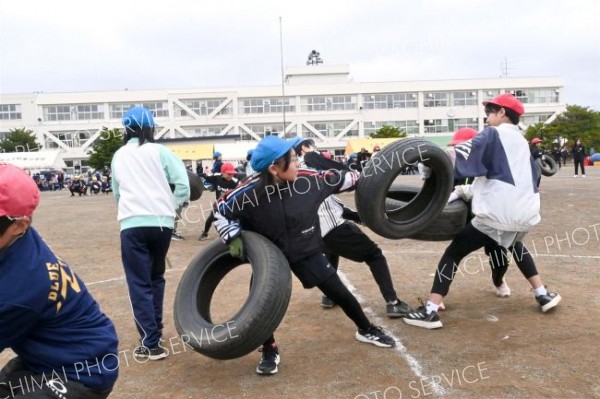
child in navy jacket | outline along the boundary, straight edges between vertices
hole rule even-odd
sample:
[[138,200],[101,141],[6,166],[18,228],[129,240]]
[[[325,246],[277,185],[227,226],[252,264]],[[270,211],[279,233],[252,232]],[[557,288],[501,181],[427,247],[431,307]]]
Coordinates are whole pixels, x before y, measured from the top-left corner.
[[22,170],[12,165],[0,164],[0,352],[9,347],[17,356],[8,362],[0,372],[0,398],[40,398],[99,399],[108,397],[117,378],[119,365],[117,336],[112,322],[104,315],[84,284],[61,258],[56,257],[37,232],[31,225],[32,215],[39,202],[39,192],[33,180]]

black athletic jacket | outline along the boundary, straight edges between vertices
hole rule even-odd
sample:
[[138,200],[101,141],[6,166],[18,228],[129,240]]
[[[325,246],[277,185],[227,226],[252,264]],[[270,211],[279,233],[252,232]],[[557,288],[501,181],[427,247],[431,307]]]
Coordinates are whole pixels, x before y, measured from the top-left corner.
[[321,203],[331,194],[354,189],[358,183],[359,173],[351,171],[331,172],[319,172],[307,169],[299,169],[298,178],[293,182],[285,182],[278,186],[268,186],[261,190],[260,174],[255,175],[241,184],[237,189],[228,192],[219,199],[215,225],[223,241],[227,244],[240,235],[242,229],[256,232],[266,237],[281,249],[291,264],[308,256],[322,252],[322,241],[317,210]]
[[238,186],[239,180],[234,177],[230,180],[224,179],[221,173],[216,173],[211,175],[204,174],[200,174],[203,178],[211,183],[215,189],[216,199],[218,199],[225,191],[233,189]]

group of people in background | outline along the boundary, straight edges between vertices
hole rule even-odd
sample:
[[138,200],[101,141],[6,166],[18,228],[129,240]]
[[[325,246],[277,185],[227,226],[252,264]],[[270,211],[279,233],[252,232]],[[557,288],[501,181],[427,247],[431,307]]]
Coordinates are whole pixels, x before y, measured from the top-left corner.
[[99,193],[108,194],[112,192],[111,177],[111,173],[110,168],[104,167],[102,171],[89,172],[83,175],[75,175],[71,180],[68,187],[72,197],[76,195],[80,196],[85,195],[91,194],[98,195]]
[[[571,153],[575,170],[574,178],[579,176],[579,170],[580,168],[582,177],[586,177],[585,172],[586,150],[580,139],[577,139],[571,150]],[[558,168],[561,169],[562,165],[566,165],[569,151],[565,145],[561,147],[555,146],[550,152],[549,154],[556,163]],[[542,157],[545,153],[544,149],[541,146],[542,140],[536,137],[531,140],[530,150],[532,156],[535,160]],[[593,155],[594,151],[592,148],[589,155]]]

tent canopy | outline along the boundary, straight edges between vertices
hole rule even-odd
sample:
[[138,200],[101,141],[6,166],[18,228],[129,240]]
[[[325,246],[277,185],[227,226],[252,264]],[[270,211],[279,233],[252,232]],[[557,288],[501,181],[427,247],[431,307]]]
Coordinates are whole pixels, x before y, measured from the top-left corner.
[[163,144],[172,151],[182,160],[209,160],[213,158],[214,144]]
[[367,138],[365,139],[352,139],[348,140],[345,151],[345,155],[348,155],[352,153],[356,153],[360,152],[361,148],[365,148],[368,152],[372,152],[374,147],[377,145],[382,148],[391,143],[403,139],[393,138],[383,138],[379,139]]
[[28,152],[0,153],[0,162],[12,164],[23,169],[36,170],[59,170],[66,169],[66,165],[62,158],[60,150],[43,150],[45,151]]
[[225,161],[238,160],[242,160],[246,158],[248,150],[256,147],[258,143],[255,141],[247,141],[249,142],[225,143],[219,144],[215,144],[215,151],[222,152],[222,159]]

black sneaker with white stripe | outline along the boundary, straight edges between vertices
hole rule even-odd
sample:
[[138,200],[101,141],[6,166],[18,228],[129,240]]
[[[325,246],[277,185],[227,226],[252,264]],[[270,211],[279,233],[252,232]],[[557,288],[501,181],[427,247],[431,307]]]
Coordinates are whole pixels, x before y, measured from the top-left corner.
[[358,341],[372,344],[379,347],[384,347],[389,348],[395,346],[395,340],[384,333],[381,327],[374,326],[370,326],[369,329],[365,330],[360,329],[356,332],[355,336]]
[[264,345],[259,350],[262,354],[261,359],[256,369],[256,373],[260,375],[272,375],[278,373],[278,367],[277,367],[280,362],[280,357],[277,346],[274,344],[270,345]]
[[431,313],[427,314],[425,305],[420,307],[404,316],[402,318],[405,323],[411,325],[428,329],[434,329],[441,328],[443,325],[441,321],[437,312],[433,310]]
[[150,348],[143,346],[138,346],[134,351],[134,356],[136,359],[143,360],[148,359],[153,361],[160,360],[166,358],[168,354],[166,350],[158,345],[157,346]]
[[545,295],[536,296],[536,300],[542,311],[542,312],[546,312],[558,305],[561,300],[561,296],[557,293],[553,292],[547,292],[547,294]]

